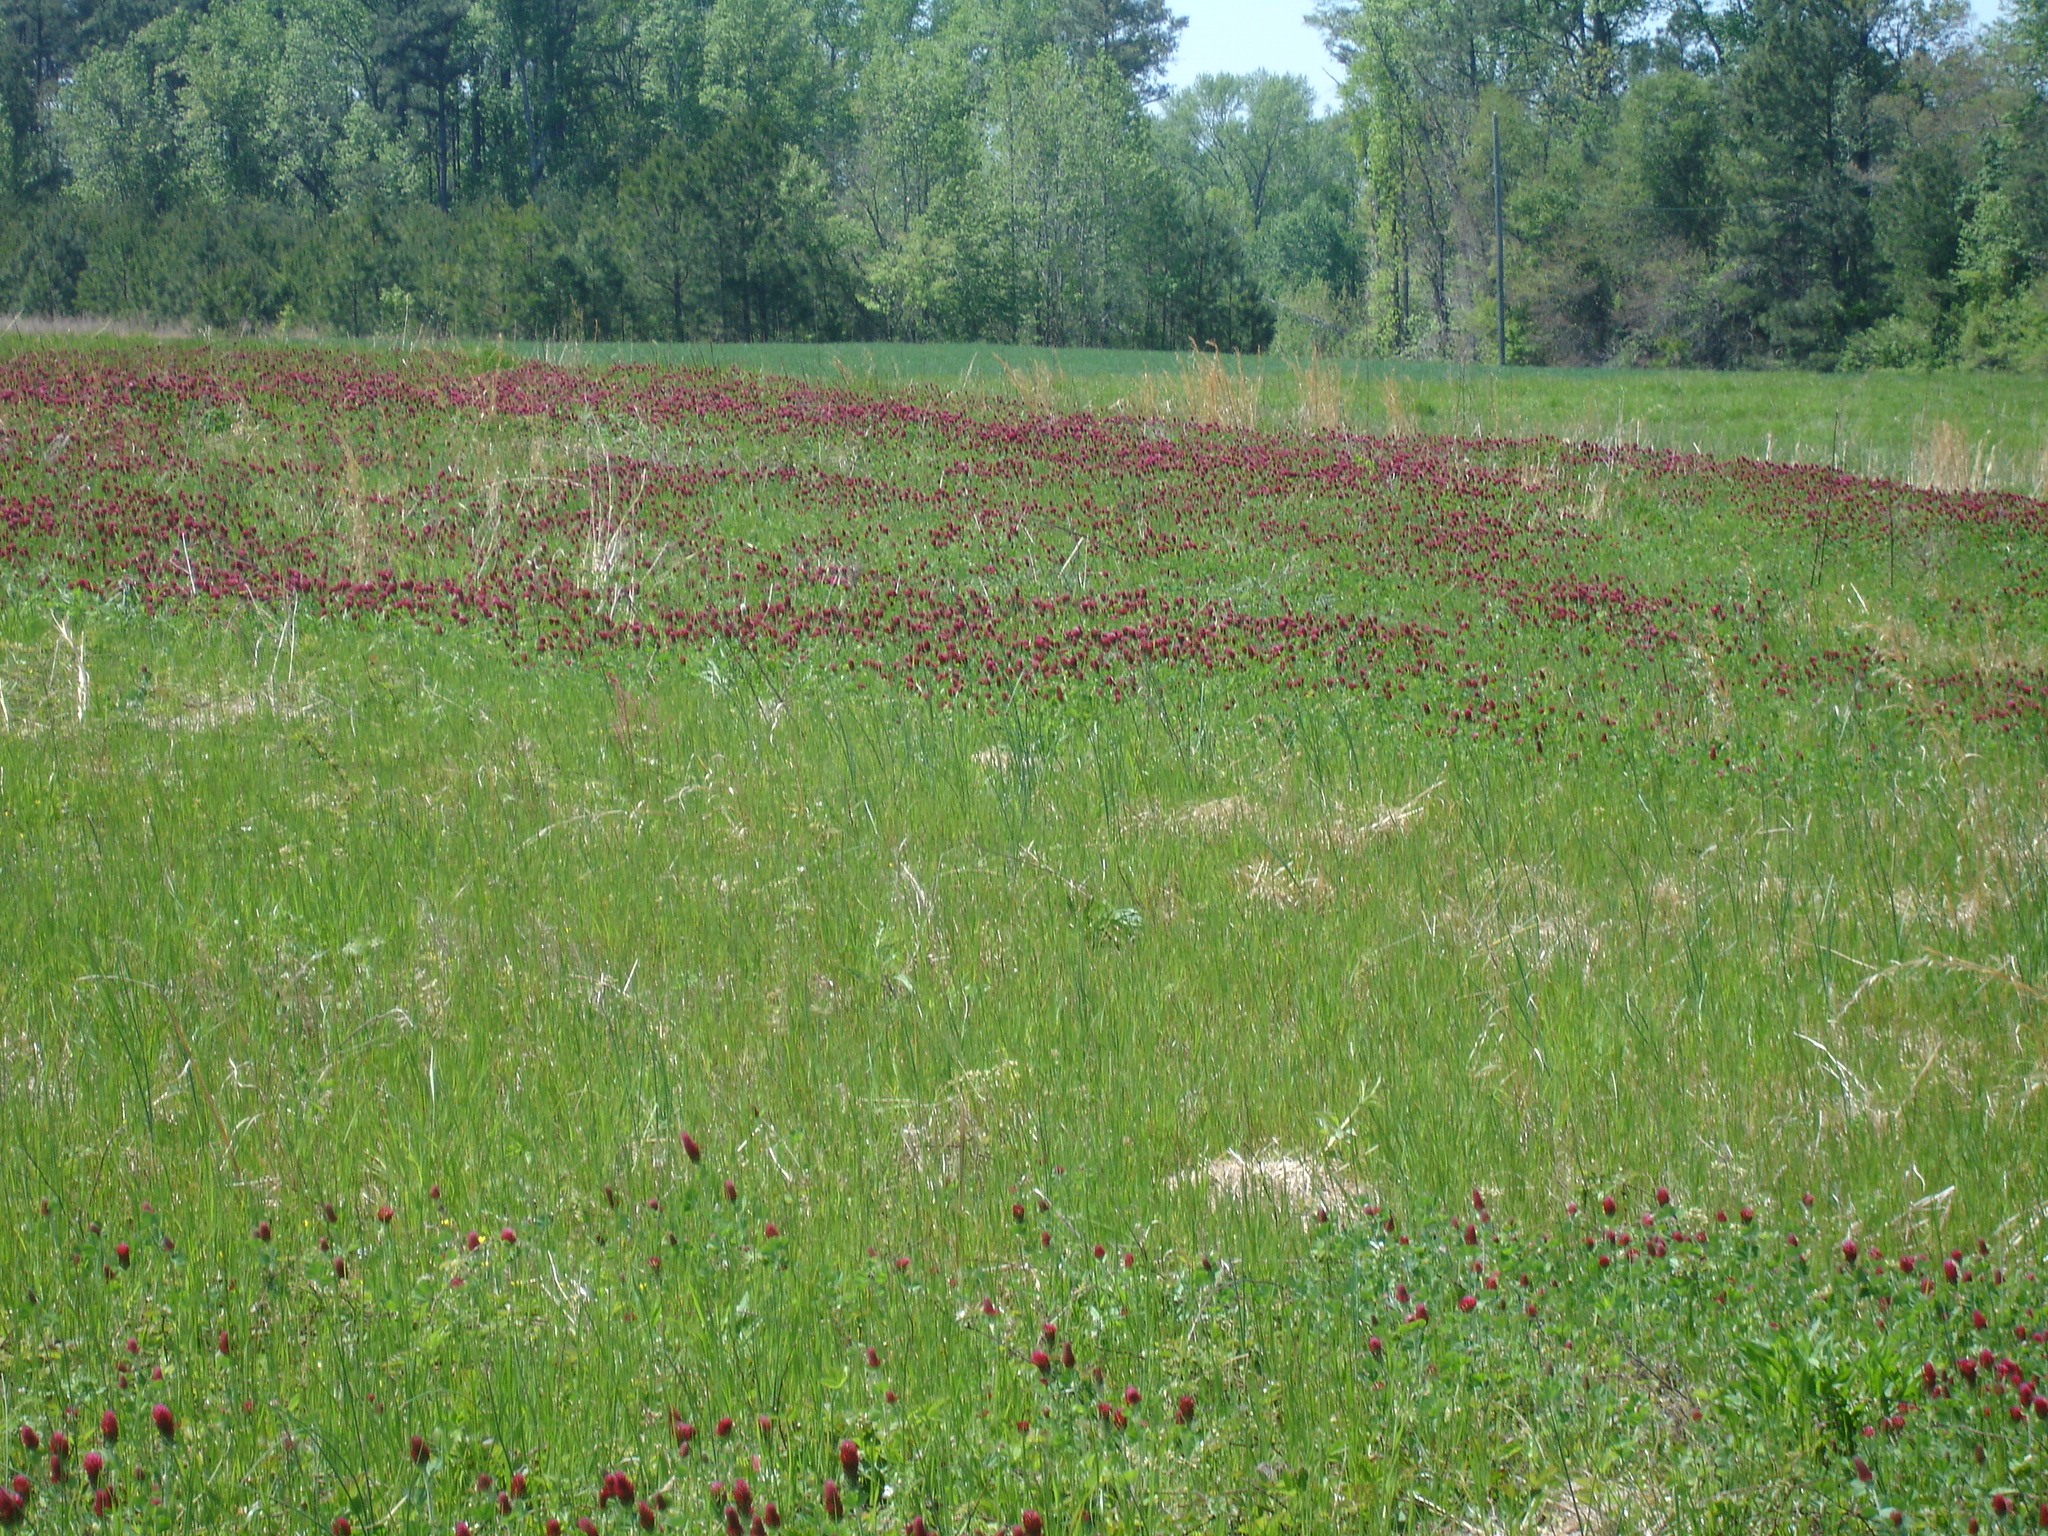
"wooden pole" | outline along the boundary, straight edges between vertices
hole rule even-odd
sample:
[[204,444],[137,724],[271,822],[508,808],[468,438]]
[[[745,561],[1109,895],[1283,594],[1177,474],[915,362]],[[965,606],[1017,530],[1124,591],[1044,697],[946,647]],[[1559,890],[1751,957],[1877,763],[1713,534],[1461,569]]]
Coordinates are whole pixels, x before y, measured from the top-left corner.
[[1496,311],[1498,364],[1504,368],[1507,361],[1505,315],[1506,299],[1504,230],[1502,204],[1502,183],[1499,120],[1497,111],[1492,116],[1493,211],[1496,254]]

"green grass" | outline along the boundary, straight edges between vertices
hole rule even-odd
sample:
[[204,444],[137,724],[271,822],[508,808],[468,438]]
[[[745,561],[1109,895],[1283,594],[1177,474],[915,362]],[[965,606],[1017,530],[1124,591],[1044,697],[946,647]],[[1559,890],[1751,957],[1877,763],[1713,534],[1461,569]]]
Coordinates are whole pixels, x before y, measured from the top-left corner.
[[[1497,367],[1332,358],[1307,365],[1327,372],[1336,424],[1351,431],[1560,438],[1839,467],[1853,473],[1953,488],[1976,486],[2048,494],[2048,377],[1997,372],[1880,370],[1865,373]],[[1025,400],[1038,407],[1126,412],[1151,406],[1172,415],[1187,415],[1187,353],[960,343],[595,343],[474,344],[479,357],[518,355],[582,366],[634,363],[674,367],[727,367],[842,386],[936,388],[972,400]],[[1226,361],[1262,424],[1283,430],[1298,426],[1302,412],[1304,359],[1266,355]],[[52,344],[46,339],[0,336],[0,351]],[[349,347],[408,350],[415,344],[387,338]]]
[[[1836,466],[1860,474],[1953,485],[1979,484],[2040,495],[2048,485],[2048,378],[1967,371],[1849,373],[1533,368],[1330,360],[1343,425],[1355,431],[1558,437]],[[1141,403],[1147,374],[1169,408],[1186,408],[1176,397],[1186,354],[955,344],[534,345],[527,354],[595,364],[616,361],[728,366],[832,383],[911,384],[1013,396],[1020,377],[1030,398],[1084,410],[1134,409]],[[1301,404],[1301,361],[1268,355],[1242,361],[1261,419],[1278,427],[1294,426]]]
[[[488,484],[533,515],[506,558],[575,561],[598,509],[591,443],[666,468],[745,464],[687,506],[764,553],[820,532],[818,465],[925,494],[956,450],[935,438],[754,425],[663,429],[621,407],[485,420],[433,406],[240,413],[206,399],[155,397],[129,414],[10,402],[0,505],[87,507],[73,542],[42,543],[19,511],[0,633],[0,1414],[97,1447],[100,1411],[120,1413],[114,1530],[444,1531],[592,1517],[601,1474],[627,1470],[666,1530],[720,1529],[709,1481],[744,1473],[795,1530],[980,1529],[1036,1508],[1060,1532],[1567,1529],[1572,1508],[1624,1530],[1860,1530],[1883,1509],[1935,1530],[2045,1491],[2036,1422],[1957,1382],[1950,1361],[1979,1342],[2039,1362],[2011,1333],[2041,1307],[2048,809],[2041,728],[1924,711],[1930,677],[1964,669],[2036,677],[2038,533],[1910,499],[1903,537],[1832,544],[1757,512],[1740,480],[1619,481],[1592,564],[1616,582],[1773,595],[1715,655],[1644,663],[1611,744],[1592,723],[1536,756],[1523,738],[1431,735],[1391,696],[1145,670],[1126,694],[954,702],[848,681],[837,654],[717,645],[536,657],[495,630],[305,615],[269,601],[145,609],[139,585],[80,595],[59,579],[121,569],[122,516],[152,487],[183,493],[252,549],[283,528],[305,570],[327,559],[467,564]],[[1639,657],[1633,639],[1511,622],[1440,572],[1370,579],[1295,550],[1278,581],[1296,607],[1400,601],[1454,625],[1476,668],[1594,700]],[[1257,600],[1265,509],[1214,475],[1057,469],[1047,448],[1033,476],[975,494],[1076,503],[1217,484],[1203,556],[1100,555],[1104,590],[1173,578]],[[1782,694],[1741,683],[1742,651],[1818,656],[1877,637],[1880,662]],[[1952,1245],[1983,1270],[1962,1293],[1832,1257],[1847,1233],[1933,1268]],[[245,360],[175,348],[89,357],[247,384]],[[1219,1193],[1210,1164],[1288,1157],[1313,1186]],[[31,1528],[87,1529],[82,1471],[56,1488],[38,1476]],[[843,1437],[864,1454],[843,1528],[820,1503]],[[972,589],[981,548],[938,550],[934,583]],[[1285,504],[1321,533],[1359,516],[1304,490]],[[519,1471],[532,1496],[502,1518],[475,1479]],[[1651,1250],[1639,1216],[1709,1237]],[[1048,1320],[1077,1367],[1030,1362]],[[393,381],[436,383],[446,360],[415,359]],[[147,1428],[159,1399],[181,1418],[174,1444]],[[1923,1361],[1956,1393],[1924,1397]]]

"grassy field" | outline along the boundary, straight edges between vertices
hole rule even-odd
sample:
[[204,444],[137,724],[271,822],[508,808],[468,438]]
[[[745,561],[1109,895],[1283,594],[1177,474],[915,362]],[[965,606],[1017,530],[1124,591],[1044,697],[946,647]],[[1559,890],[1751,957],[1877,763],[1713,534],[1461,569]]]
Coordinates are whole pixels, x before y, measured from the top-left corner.
[[745,374],[498,366],[478,355],[127,344],[0,353],[0,1401],[25,1529],[167,1531],[1092,1531],[2017,1531],[2046,1503],[2048,1000],[2048,506],[1621,446],[1324,435],[1035,412],[1010,399],[782,383]]
[[683,346],[534,345],[529,355],[577,363],[633,362],[732,367],[838,384],[934,386],[970,397],[1019,398],[1033,408],[1113,410],[1272,428],[1490,436],[1539,436],[1826,465],[1947,489],[2000,488],[2038,495],[2048,492],[2048,378],[1994,373],[1886,371],[1844,374],[1688,370],[1508,368],[1266,356],[1193,365],[1187,354],[971,345],[888,344]]

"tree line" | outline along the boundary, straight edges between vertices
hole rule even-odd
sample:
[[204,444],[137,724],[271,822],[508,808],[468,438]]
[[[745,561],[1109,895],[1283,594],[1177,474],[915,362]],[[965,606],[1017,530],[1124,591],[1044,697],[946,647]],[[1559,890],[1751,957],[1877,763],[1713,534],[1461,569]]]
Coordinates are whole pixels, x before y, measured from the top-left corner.
[[1493,337],[1491,142],[1497,115],[1505,156],[1510,355],[1525,362],[1884,365],[2048,363],[2048,0],[2024,0],[1989,32],[1971,32],[1957,0],[1329,0],[1314,15],[1345,75],[1337,110],[1322,113],[1305,79],[1263,74],[1207,76],[1176,92],[1161,84],[1182,24],[1162,0],[0,0],[0,302],[9,312],[103,314],[362,334],[402,328],[535,338],[987,340],[1061,345],[1271,347],[1444,358],[1486,356]]
[[2019,0],[1989,32],[1973,33],[1957,0],[1331,0],[1317,17],[1348,68],[1347,104],[1362,156],[1367,289],[1353,316],[1376,352],[1470,353],[1495,323],[1489,284],[1491,123],[1498,113],[1508,168],[1510,346],[1531,361],[1677,362],[1721,366],[1777,361],[1856,366],[2048,364],[2048,3]]

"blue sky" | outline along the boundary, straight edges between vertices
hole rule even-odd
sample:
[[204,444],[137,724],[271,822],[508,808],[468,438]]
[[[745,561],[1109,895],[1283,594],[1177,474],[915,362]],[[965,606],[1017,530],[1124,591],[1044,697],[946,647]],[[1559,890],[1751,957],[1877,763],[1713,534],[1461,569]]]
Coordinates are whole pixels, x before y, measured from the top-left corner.
[[1301,21],[1313,0],[1169,0],[1170,9],[1189,19],[1167,79],[1177,87],[1204,73],[1243,73],[1262,68],[1275,73],[1296,73],[1308,76],[1326,107],[1334,102],[1336,66],[1323,49],[1321,37]]
[[[1335,101],[1335,65],[1323,51],[1320,37],[1300,20],[1313,0],[1168,0],[1172,9],[1190,20],[1181,36],[1178,54],[1168,74],[1169,84],[1184,85],[1203,73],[1246,72],[1256,69],[1307,75],[1327,108]],[[1981,22],[1996,13],[1997,0],[1972,0],[1973,12]]]

